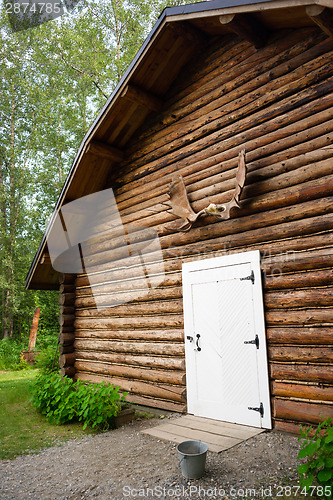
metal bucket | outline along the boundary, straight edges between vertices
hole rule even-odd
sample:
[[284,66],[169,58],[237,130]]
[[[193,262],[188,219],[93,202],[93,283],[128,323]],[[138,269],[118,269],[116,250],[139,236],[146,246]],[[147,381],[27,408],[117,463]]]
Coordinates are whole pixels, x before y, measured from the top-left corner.
[[177,450],[179,455],[181,468],[183,476],[188,479],[198,479],[204,475],[206,459],[206,455],[208,450],[208,446],[206,443],[199,441],[186,441],[181,443],[177,446]]

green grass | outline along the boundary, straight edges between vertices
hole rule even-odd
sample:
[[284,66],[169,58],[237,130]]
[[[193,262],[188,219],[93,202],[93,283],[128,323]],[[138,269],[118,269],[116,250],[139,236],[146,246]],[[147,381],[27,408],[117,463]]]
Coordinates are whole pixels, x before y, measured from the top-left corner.
[[25,370],[20,372],[0,372],[0,459],[11,459],[19,455],[31,453],[35,453],[47,447],[60,444],[67,440],[82,437],[92,432],[92,429],[82,430],[82,424],[75,423],[67,425],[58,426],[48,423],[43,415],[40,414],[30,401],[31,395],[29,389],[30,384],[39,371],[35,370]]

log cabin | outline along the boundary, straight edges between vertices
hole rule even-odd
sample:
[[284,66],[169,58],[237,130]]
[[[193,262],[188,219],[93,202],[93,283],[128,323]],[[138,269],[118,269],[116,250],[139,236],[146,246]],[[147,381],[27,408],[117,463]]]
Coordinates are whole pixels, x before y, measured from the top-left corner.
[[[333,414],[333,235],[333,0],[216,0],[165,9],[83,140],[55,208],[54,215],[32,263],[26,281],[27,289],[60,289],[60,360],[62,374],[89,382],[109,381],[128,393],[127,399],[138,404],[260,427],[297,432],[300,424],[314,424]],[[89,231],[71,241],[66,248],[77,251],[78,265],[61,264],[56,258],[66,246],[54,250],[53,228],[67,217],[67,208],[83,199],[90,207]],[[226,203],[235,198],[241,154],[246,164],[245,180],[237,204],[225,219],[204,210],[213,203],[222,214]],[[188,212],[204,214],[192,223],[175,208],[177,199]],[[98,196],[103,202],[89,205]],[[178,224],[187,221],[186,231]]]

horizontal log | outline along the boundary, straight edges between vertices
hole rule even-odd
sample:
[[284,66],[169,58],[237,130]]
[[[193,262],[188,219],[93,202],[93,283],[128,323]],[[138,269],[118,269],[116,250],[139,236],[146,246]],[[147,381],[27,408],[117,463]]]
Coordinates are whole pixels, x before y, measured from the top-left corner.
[[186,404],[182,403],[178,403],[169,401],[166,401],[149,397],[140,396],[136,394],[128,394],[126,397],[126,401],[149,407],[162,409],[164,410],[177,412],[184,413],[186,412]]
[[261,266],[265,273],[272,276],[275,275],[279,276],[283,273],[288,273],[292,272],[331,268],[333,265],[333,248],[327,245],[327,248],[323,249],[316,249],[306,252],[291,252],[274,256],[270,255],[266,256],[269,258],[263,260]]
[[319,325],[328,324],[333,325],[333,308],[325,308],[321,309],[315,309],[293,310],[282,310],[276,311],[274,310],[266,311],[265,316],[266,325],[271,326],[282,326],[293,325],[298,326],[315,325]]
[[62,377],[66,376],[72,378],[73,378],[75,374],[75,370],[74,366],[68,366],[66,367],[62,367],[61,370],[61,375]]
[[61,284],[59,287],[59,292],[60,294],[69,293],[74,293],[75,291],[75,282],[74,280],[72,284]]
[[[255,53],[246,54],[247,47],[239,55],[239,51],[242,44],[238,43],[221,54],[217,53],[215,57],[215,64],[217,60],[222,67],[214,68],[213,74],[209,72],[206,60],[204,65],[200,64],[205,70],[204,74],[198,72],[186,85],[186,96],[182,96],[182,92],[175,93],[176,104],[171,104],[169,100],[165,113],[158,117],[154,124],[138,136],[130,150],[131,152],[135,151],[134,147],[139,148],[147,144],[152,135],[157,138],[163,137],[173,124],[180,123],[182,118],[189,120],[188,115],[192,114],[204,107],[207,113],[219,106],[221,95],[220,89],[224,88],[224,94],[229,94],[235,89],[252,90],[265,83],[266,74],[273,72],[274,78],[278,76],[277,72],[283,71],[283,64],[296,56],[303,57],[302,61],[296,62],[296,66],[304,63],[309,49],[320,42],[321,38],[316,35],[307,33],[301,43],[295,37],[296,29],[294,35],[287,34],[284,40],[280,39],[268,45],[261,51],[259,56]],[[317,50],[326,51],[319,45]],[[316,56],[312,53],[307,60]],[[228,61],[226,62],[226,54],[228,54]],[[222,66],[229,62],[229,66]],[[218,101],[218,106],[213,104]],[[237,56],[233,53],[237,51]]]
[[329,417],[333,417],[333,405],[318,404],[305,402],[293,401],[286,399],[281,399],[275,398],[273,401],[273,414],[274,418],[285,419],[294,421],[315,423],[316,424]]
[[74,324],[75,316],[74,314],[64,314],[59,317],[59,322],[60,326],[71,326]]
[[333,387],[313,385],[300,384],[296,384],[280,382],[272,382],[272,394],[275,396],[293,398],[307,399],[314,400],[319,400],[323,402],[333,401]]
[[65,354],[73,353],[74,352],[74,348],[73,344],[69,345],[60,345],[59,348],[59,353],[60,355]]
[[[273,227],[255,229],[245,233],[224,236],[202,241],[195,242],[190,245],[177,247],[173,244],[163,252],[165,260],[160,262],[160,254],[149,254],[152,261],[149,265],[149,273],[154,274],[163,273],[161,280],[167,280],[170,273],[180,272],[182,263],[195,259],[202,259],[207,253],[219,251],[219,255],[237,248],[260,249],[262,257],[262,268],[266,275],[279,275],[286,273],[314,269],[331,268],[333,264],[333,250],[330,246],[331,234],[321,234],[304,238],[305,235],[332,229],[333,215],[329,214],[323,216],[292,222],[281,223]],[[128,268],[121,267],[110,269],[110,262],[90,270],[90,273],[100,271],[92,277],[94,281],[98,280],[103,283],[119,280],[122,287],[125,279],[136,279],[143,274],[141,266]],[[78,287],[90,285],[87,275],[79,275],[76,281]],[[312,246],[317,247],[327,247],[327,250],[316,249],[309,252],[295,253]],[[272,242],[272,231],[276,240],[288,238],[285,242]],[[130,264],[129,260],[123,259],[120,264]],[[303,238],[298,237],[302,234]]]
[[[313,166],[310,162],[298,168],[296,159],[292,158],[293,162],[283,161],[255,171],[251,174],[247,173],[246,185],[242,193],[243,206],[245,210],[239,211],[248,215],[259,212],[263,209],[267,210],[274,209],[330,195],[332,191],[332,178],[329,160],[317,161]],[[213,202],[218,204],[227,202],[232,198],[235,185],[236,163],[235,158],[235,166],[232,170],[214,175],[210,175],[202,181],[186,184],[186,189],[193,209],[197,212],[205,208],[208,204]],[[167,212],[164,203],[168,201],[165,187],[162,195],[150,201],[145,201],[139,205],[134,206],[122,215],[123,225],[143,223],[148,227],[156,227],[160,234],[165,234],[165,230],[161,231],[159,226],[169,222],[175,218]],[[101,250],[106,246],[110,236],[117,237],[118,235],[115,229],[110,230],[103,226],[99,235],[87,248],[88,253]],[[331,159],[333,151],[328,149],[319,156]],[[294,169],[294,175],[289,174]],[[279,174],[279,168],[283,173]],[[299,188],[295,191],[295,185]]]
[[77,330],[76,334],[76,338],[95,339],[137,340],[154,341],[182,342],[184,339],[184,333],[182,329],[177,329],[161,330],[157,329],[151,330],[112,330],[91,330]]
[[333,269],[327,269],[323,270],[312,271],[305,272],[301,272],[290,274],[283,275],[271,276],[264,275],[264,287],[266,291],[275,290],[291,289],[300,288],[319,287],[327,285],[331,285],[333,282]]
[[314,307],[333,306],[333,287],[327,287],[325,288],[313,288],[305,290],[297,290],[273,292],[266,292],[264,298],[265,307],[268,309],[279,309]]
[[73,333],[61,333],[59,337],[59,344],[63,346],[73,346],[73,345],[75,338],[75,334]]
[[[294,30],[294,36],[285,33],[285,40],[282,40],[278,33],[273,43],[268,44],[258,53],[247,43],[233,37],[230,41],[226,39],[227,44],[224,51],[220,51],[221,45],[213,48],[204,55],[206,64],[202,65],[202,59],[200,58],[193,62],[197,67],[200,62],[200,69],[194,70],[194,75],[190,74],[187,79],[181,79],[171,91],[171,98],[167,101],[173,113],[176,113],[176,119],[181,109],[200,97],[207,96],[207,100],[213,100],[216,96],[210,98],[211,91],[232,82],[239,76],[252,71],[257,76],[274,67],[280,62],[297,54],[318,43],[320,39],[314,37],[310,31],[302,32],[303,41],[299,36],[298,30]],[[140,138],[150,136],[149,131],[143,131]],[[275,59],[288,49],[290,55],[286,54],[280,59]],[[166,116],[163,116],[160,128],[163,128]],[[222,65],[220,73],[218,64]],[[253,78],[250,73],[248,79]],[[239,87],[241,82],[237,81]],[[158,119],[155,124],[158,126]]]
[[[294,272],[312,269],[333,268],[333,249],[328,247],[332,237],[330,233],[300,238],[289,239],[282,241],[264,243],[265,238],[270,241],[272,229],[263,230],[255,230],[250,233],[238,235],[236,241],[227,237],[193,244],[179,249],[173,247],[167,250],[169,258],[165,260],[163,265],[166,273],[174,273],[178,270],[177,276],[180,276],[182,262],[223,255],[225,252],[230,253],[234,246],[239,249],[252,250],[260,250],[262,258],[261,266],[264,274],[264,280],[268,277],[278,277],[284,273]],[[278,226],[274,231],[276,238],[281,232],[281,236],[297,235],[308,226],[315,230],[324,228],[327,218],[327,228],[333,224],[333,217],[329,216],[313,219],[303,222],[282,224],[283,229]],[[101,282],[107,282],[111,276],[119,279],[119,287],[123,286],[122,278],[132,275],[134,281],[136,272],[135,267],[127,270],[110,271],[106,270],[99,275]],[[257,241],[262,241],[262,243],[248,245],[248,236],[252,239],[255,234]],[[80,276],[77,280],[82,285],[88,282],[88,277]],[[307,249],[312,246],[327,247],[323,249],[298,252]],[[154,272],[159,269],[161,263],[151,264],[151,271]],[[175,258],[179,255],[179,259]],[[292,250],[297,250],[297,253]]]
[[[234,132],[244,130],[255,123],[260,123],[269,117],[273,117],[279,114],[280,110],[288,109],[289,101],[293,100],[297,102],[301,96],[305,99],[307,95],[312,93],[311,86],[315,87],[316,75],[321,74],[321,79],[329,76],[329,68],[327,64],[330,54],[323,55],[279,77],[269,81],[263,85],[258,92],[257,88],[250,91],[247,85],[247,93],[240,97],[238,88],[234,93],[236,97],[229,102],[229,98],[225,104],[219,107],[220,113],[214,112],[209,113],[209,122],[207,117],[195,120],[190,120],[181,127],[178,125],[179,134],[169,131],[168,141],[163,136],[160,141],[156,141],[156,148],[137,149],[130,156],[131,162],[140,167],[175,150],[179,150],[192,142],[203,143],[202,137],[207,138],[207,146],[216,134],[225,136],[229,128],[233,125]],[[129,181],[134,176],[127,173],[124,180]],[[284,65],[287,72],[290,61]],[[249,116],[253,116],[253,121],[249,123]],[[165,148],[167,142],[171,149]]]
[[[325,221],[325,217],[330,217],[333,204],[333,197],[324,197],[324,198],[313,200],[295,205],[274,210],[264,211],[259,214],[247,215],[233,219],[226,220],[222,222],[206,223],[200,227],[193,227],[190,232],[186,233],[167,234],[161,237],[159,241],[164,252],[171,248],[186,246],[219,237],[228,236],[227,241],[239,238],[239,233],[246,233],[247,240],[257,243],[256,233],[254,231],[287,222],[290,226],[294,221],[302,221],[299,223],[310,224],[309,219],[320,216],[323,224]],[[131,245],[131,249],[134,253],[132,258],[128,258],[128,247],[124,246],[88,256],[86,260],[86,266],[90,272],[94,272],[94,266],[98,266],[119,260],[124,267],[128,261],[130,266],[138,262],[137,252],[142,251],[143,242],[139,241]],[[151,254],[146,253],[146,258],[151,259]],[[272,235],[272,228],[268,229],[270,236]],[[314,226],[311,232],[318,232]],[[290,232],[291,230],[288,226],[284,229]],[[142,232],[142,238],[145,232]],[[119,241],[123,242],[123,238]]]
[[[237,250],[243,249],[247,251],[251,249],[257,249],[262,250],[263,256],[268,255],[267,264],[263,260],[262,265],[262,270],[268,274],[281,274],[290,270],[296,271],[302,269],[302,262],[298,262],[297,254],[293,250],[298,251],[301,243],[300,235],[309,236],[320,231],[327,231],[331,229],[333,220],[333,216],[330,214],[292,222],[287,222],[267,227],[215,238],[204,241],[200,241],[178,247],[172,244],[169,248],[165,250],[165,254],[171,257],[181,256],[184,261],[188,257],[203,258],[204,255],[214,251],[219,251],[221,255]],[[327,267],[327,263],[332,260],[332,255],[322,256],[320,250],[317,250],[319,258],[314,257],[314,263],[307,262],[307,267],[311,269],[322,268]],[[294,244],[292,240],[280,242],[278,241],[293,237],[298,238],[298,242]],[[276,253],[276,258],[272,257],[272,252]],[[275,241],[271,242],[273,234]],[[328,248],[327,252],[332,251]],[[282,252],[284,247],[285,253]],[[312,255],[316,255],[314,251]]]
[[[258,195],[263,192],[268,192],[269,186],[277,183],[278,179],[272,178],[272,174],[281,176],[285,188],[296,183],[292,177],[284,174],[290,171],[298,169],[303,178],[302,182],[312,179],[307,171],[302,172],[300,168],[305,167],[314,161],[324,161],[332,155],[330,149],[322,147],[328,144],[328,137],[319,140],[318,137],[312,141],[314,150],[317,144],[321,149],[317,151],[309,149],[310,145],[305,144],[303,151],[293,145],[294,154],[291,154],[292,158],[288,158],[289,151],[284,151],[284,158],[281,154],[266,158],[264,163],[258,156],[259,149],[252,151],[251,143],[247,145],[247,173],[246,186],[252,185],[251,189]],[[196,205],[197,200],[232,189],[234,176],[237,165],[237,149],[226,152],[226,160],[217,166],[215,158],[208,158],[195,166],[179,168],[178,173],[183,175],[191,201],[196,209],[201,209],[200,205]],[[148,209],[167,200],[165,185],[171,181],[172,173],[167,171],[164,183],[150,180],[150,175],[147,179],[149,193],[139,191],[136,196],[119,204],[122,211],[123,222],[128,223],[136,221],[136,213],[142,217],[147,217],[148,213],[144,214],[144,209]],[[326,122],[310,129],[310,134],[332,134],[332,121]],[[244,190],[243,198],[246,198],[250,188]],[[299,156],[292,161],[293,157],[297,156],[297,151]],[[252,158],[258,160],[251,163]],[[257,149],[261,144],[255,144]],[[203,168],[198,170],[199,164]],[[316,175],[313,170],[311,175]],[[262,182],[256,185],[256,181]],[[269,148],[267,144],[267,154]],[[221,198],[221,202],[226,201]]]
[[125,342],[107,340],[95,340],[76,338],[74,344],[74,348],[78,350],[102,351],[111,352],[118,352],[136,354],[145,354],[171,356],[184,356],[184,343],[175,344],[177,343],[148,342],[138,342],[140,341],[132,342],[129,341]]
[[[119,280],[122,284],[120,289],[131,285],[130,281],[139,282],[142,280],[142,263],[136,266],[126,267],[131,265],[131,259],[125,259],[120,262],[120,267],[113,263],[111,268],[110,262],[90,269],[89,276],[85,275],[78,276],[77,281],[77,287],[96,286],[104,285],[106,286]],[[154,280],[160,281],[160,287],[165,281],[168,282],[168,273],[181,270],[181,262],[174,261],[166,263],[161,256],[160,252],[157,254],[152,252],[149,256],[151,260],[148,265],[149,274],[154,276]]]
[[123,364],[133,366],[144,367],[167,370],[176,370],[185,371],[185,359],[180,357],[168,357],[152,356],[132,355],[117,353],[108,353],[99,351],[97,352],[75,350],[77,360],[87,360],[117,364]]
[[87,317],[96,317],[100,318],[102,317],[146,315],[161,315],[173,313],[182,313],[182,300],[178,299],[170,300],[161,300],[154,302],[148,302],[117,305],[119,296],[115,293],[113,297],[111,294],[103,304],[99,302],[99,296],[97,299],[98,310],[95,308],[84,309],[78,308],[76,311],[76,318]]
[[[172,299],[180,299],[182,296],[182,291],[180,286],[176,287],[150,288],[145,289],[140,287],[136,288],[137,280],[132,280],[127,286],[127,291],[123,291],[125,283],[114,283],[97,286],[92,287],[90,295],[86,296],[82,296],[76,299],[75,305],[77,309],[84,308],[95,307],[97,303],[99,308],[108,306],[113,303],[116,304],[134,304],[132,303]],[[181,281],[180,273],[177,279],[179,286]],[[103,288],[103,294],[98,293],[100,288]]]
[[270,346],[268,350],[269,358],[274,361],[280,361],[289,362],[291,361],[319,363],[329,363],[333,361],[333,347],[304,347],[296,346],[298,347],[290,346]]
[[59,281],[60,285],[70,285],[74,283],[75,281],[76,275],[74,274],[59,273]]
[[[96,295],[113,292],[116,282],[107,280],[113,278],[117,281],[116,288],[118,293],[123,292],[123,293],[130,292],[134,289],[146,290],[148,286],[146,277],[136,277],[137,273],[137,270],[132,271],[132,275],[126,270],[122,271],[127,275],[128,273],[129,280],[119,281],[119,270],[114,269],[110,269],[98,276],[93,276],[92,281],[93,283],[92,287],[88,285],[88,278],[79,277],[78,280],[87,284],[76,289],[76,294],[77,300],[82,297],[89,296],[93,293]],[[152,300],[160,298],[159,294],[165,291],[168,287],[172,288],[181,284],[181,272],[171,272],[167,273],[164,265],[153,264],[149,264],[149,269],[153,271],[154,269],[160,271],[161,276],[159,285],[149,289],[146,296],[148,300],[152,297]],[[154,278],[155,284],[159,277],[155,275]],[[177,267],[181,270],[181,265]],[[100,282],[98,285],[98,279]]]
[[333,326],[331,327],[286,328],[281,327],[277,328],[268,328],[266,332],[267,338],[270,345],[277,344],[294,344],[305,345],[309,344],[313,345],[317,344],[324,345],[333,345]]
[[75,361],[75,354],[73,351],[72,353],[68,353],[64,354],[64,353],[59,356],[59,364],[61,368],[68,366],[73,366]]
[[[285,98],[279,102],[278,106],[274,103],[255,113],[251,113],[249,107],[245,106],[245,110],[231,112],[214,123],[216,130],[207,135],[210,127],[203,127],[186,136],[168,143],[168,150],[162,147],[153,151],[135,163],[135,174],[123,176],[123,183],[139,177],[149,176],[153,174],[158,175],[158,170],[169,164],[183,161],[191,155],[193,161],[207,157],[207,147],[219,145],[219,150],[236,146],[252,139],[264,136],[268,132],[287,124],[301,120],[310,114],[309,103],[311,103],[312,112],[316,113],[324,109],[323,103],[333,87],[333,79],[331,78],[301,90],[306,80],[302,78],[294,84],[299,87],[300,91],[294,88],[295,94]],[[299,129],[298,124],[293,128],[296,133]],[[315,71],[310,78],[316,78],[317,72]],[[290,93],[290,87],[286,86],[285,91]],[[325,70],[329,72],[329,64]]]
[[[322,156],[328,157],[328,159],[304,165],[298,168],[295,159],[266,167],[247,175],[246,184],[242,196],[244,209],[237,213],[241,215],[250,215],[266,210],[277,209],[330,195],[332,191],[333,179],[331,172],[331,159],[333,151],[327,148]],[[122,215],[122,221],[124,225],[128,224],[131,232],[131,245],[140,241],[148,243],[149,235],[146,227],[155,227],[161,237],[171,232],[165,224],[174,220],[174,216],[168,213],[164,204],[167,200],[167,195],[163,195],[149,203],[147,207],[140,209],[140,205],[134,206],[132,210]],[[225,203],[232,198],[235,185],[235,178],[237,159],[235,159],[235,167],[230,171],[205,179],[206,187],[199,189],[201,182],[190,185],[194,192],[190,192],[187,185],[187,190],[193,209],[198,212],[206,207],[210,203]],[[99,235],[89,240],[89,244],[85,245],[85,259],[90,255],[126,246],[128,243],[123,234],[123,227],[108,228],[102,229]],[[145,223],[146,228],[133,232],[133,224],[141,224]],[[110,221],[110,215],[106,214],[106,220]],[[289,170],[295,170],[292,176]],[[281,175],[277,169],[282,170]],[[295,185],[299,188],[295,191]]]
[[183,328],[183,315],[171,314],[164,316],[125,317],[119,318],[115,317],[109,318],[98,318],[98,322],[94,319],[81,317],[76,319],[74,325],[78,330],[82,329],[99,328],[97,329],[117,330],[128,329],[132,330],[136,328],[139,329],[156,328],[160,329],[177,328]]
[[123,377],[131,379],[136,379],[154,382],[157,383],[179,385],[185,385],[185,373],[172,370],[156,370],[144,368],[138,368],[125,365],[119,365],[97,362],[79,360],[75,362],[75,367],[77,372],[89,372],[101,375],[108,375],[114,377]]
[[[249,172],[273,165],[279,172],[285,161],[294,158],[296,163],[295,168],[311,162],[320,160],[326,157],[326,152],[323,156],[315,151],[330,146],[333,122],[331,118],[332,99],[323,110],[313,114],[304,119],[297,122],[299,130],[295,131],[294,123],[279,127],[279,131],[268,131],[266,135],[260,135],[253,139],[243,138],[242,144],[246,152],[246,160]],[[182,175],[191,192],[192,182],[199,182],[205,179],[209,180],[213,176],[226,176],[231,169],[236,167],[239,150],[239,145],[229,146],[225,143],[223,147],[205,150],[205,155],[198,155],[190,160],[184,160],[163,168],[159,171],[160,175],[155,178],[148,176],[125,185],[124,194],[120,193],[121,189],[117,189],[116,194],[118,207],[123,216],[131,208],[140,205],[142,209],[153,205],[156,198],[166,194],[165,186],[171,181],[173,176],[177,173]]]
[[73,325],[69,326],[60,326],[60,334],[65,333],[71,333],[73,334],[75,330]]
[[301,426],[304,425],[304,421],[303,423],[297,423],[288,421],[274,420],[273,424],[273,428],[276,430],[289,433],[292,434],[299,435]]
[[59,295],[59,304],[62,305],[70,306],[74,305],[75,297],[75,293],[64,293]]
[[185,388],[178,386],[154,384],[143,382],[129,380],[122,378],[111,377],[106,375],[99,375],[83,372],[79,372],[77,375],[80,380],[96,383],[107,382],[119,387],[121,391],[129,392],[135,394],[150,396],[150,397],[179,402],[186,402],[186,392]]
[[271,380],[289,380],[311,382],[329,384],[333,384],[333,366],[329,365],[312,365],[297,363],[299,364],[286,364],[270,363],[269,367]]
[[194,228],[188,233],[177,234],[160,237],[160,242],[163,249],[173,246],[180,246],[217,237],[248,232],[261,228],[266,228],[284,222],[291,222],[326,214],[332,209],[328,208],[333,205],[333,196],[316,200],[313,200],[293,206],[265,212],[258,214],[251,215],[240,218],[226,220],[221,223],[216,223]]
[[60,315],[73,315],[75,312],[75,310],[74,306],[60,306]]

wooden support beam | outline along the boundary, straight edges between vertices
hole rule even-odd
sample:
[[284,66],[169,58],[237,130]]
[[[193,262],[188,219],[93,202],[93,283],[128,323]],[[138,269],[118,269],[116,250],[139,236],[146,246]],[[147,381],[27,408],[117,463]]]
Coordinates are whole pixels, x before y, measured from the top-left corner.
[[122,98],[126,98],[131,101],[142,105],[152,111],[159,112],[163,109],[163,101],[159,98],[152,94],[133,85],[129,84],[125,88],[121,95]]
[[204,46],[208,43],[208,38],[204,32],[187,22],[173,22],[168,24],[169,29],[171,29],[178,36],[184,39],[190,43],[200,46]]
[[306,7],[306,13],[311,20],[320,27],[323,32],[328,36],[333,37],[333,15],[332,10],[319,5],[311,5]]
[[51,264],[50,254],[46,253],[47,252],[43,253],[42,258],[41,256],[40,264]]
[[268,30],[258,19],[253,16],[249,14],[228,14],[219,16],[219,20],[221,24],[226,26],[229,30],[254,45],[256,49],[263,47],[266,43],[268,36]]
[[100,141],[92,140],[88,145],[85,152],[104,158],[111,160],[115,162],[119,163],[123,161],[125,157],[123,151],[115,147]]

